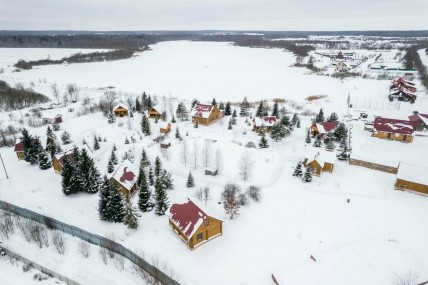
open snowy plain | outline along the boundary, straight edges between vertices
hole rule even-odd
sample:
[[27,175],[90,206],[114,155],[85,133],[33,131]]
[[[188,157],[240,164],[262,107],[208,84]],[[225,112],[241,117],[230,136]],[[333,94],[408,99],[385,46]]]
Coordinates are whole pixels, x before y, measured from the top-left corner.
[[[395,175],[350,165],[346,162],[337,161],[333,173],[326,173],[307,184],[292,176],[294,165],[302,159],[306,130],[311,124],[311,118],[302,115],[302,127],[280,142],[269,141],[270,147],[266,149],[246,149],[245,144],[250,141],[258,143],[259,138],[240,117],[232,130],[227,130],[228,118],[207,127],[194,128],[190,122],[176,122],[170,135],[172,144],[166,155],[146,136],[132,144],[124,144],[125,138],[140,132],[141,114],[136,114],[129,122],[122,118],[123,126],[108,124],[106,118],[100,113],[76,117],[64,107],[49,111],[64,114],[64,121],[57,136],[64,130],[70,131],[73,143],[79,144],[84,138],[91,143],[94,133],[107,139],[93,155],[99,170],[104,174],[113,143],[117,145],[119,158],[126,150],[134,150],[138,164],[142,147],[146,149],[152,162],[159,154],[165,168],[172,172],[175,189],[167,191],[171,203],[184,202],[200,186],[210,186],[212,196],[207,206],[224,220],[223,235],[191,251],[171,229],[166,216],[156,216],[153,212],[141,214],[139,230],[129,230],[122,224],[113,224],[100,221],[98,215],[98,195],[79,194],[68,198],[61,192],[61,177],[51,169],[44,171],[23,161],[18,161],[12,148],[0,148],[10,179],[6,179],[4,172],[0,171],[0,199],[80,227],[103,236],[113,231],[125,247],[143,252],[150,263],[156,260],[168,267],[181,284],[237,284],[241,285],[272,284],[271,274],[277,271],[287,284],[333,284],[306,272],[326,272],[337,277],[334,284],[395,284],[397,277],[412,271],[419,275],[418,282],[428,281],[428,228],[425,223],[428,212],[428,197],[394,190]],[[135,58],[120,61],[37,67],[30,71],[14,72],[10,65],[23,56],[20,49],[0,49],[1,65],[5,70],[0,77],[11,85],[20,82],[50,96],[50,84],[56,83],[63,88],[67,83],[76,83],[81,89],[80,96],[98,99],[103,93],[102,87],[113,86],[122,92],[122,99],[146,92],[153,95],[177,98],[174,103],[195,98],[203,102],[220,101],[240,102],[245,96],[251,101],[278,98],[289,100],[283,106],[290,112],[317,112],[322,106],[327,116],[334,110],[342,119],[347,113],[347,99],[349,93],[351,103],[372,115],[408,116],[413,110],[428,113],[428,98],[421,86],[416,104],[389,102],[387,96],[389,81],[354,78],[339,79],[311,74],[307,69],[290,67],[296,60],[291,53],[276,49],[256,49],[236,47],[228,43],[184,42],[166,42],[152,46],[152,50],[140,54]],[[250,184],[262,187],[262,200],[245,205],[236,219],[229,220],[220,204],[220,194],[226,182],[235,182],[245,190]],[[200,157],[196,164],[182,161],[182,143],[173,136],[177,126],[187,142],[189,157],[199,156],[206,139],[217,140],[211,144],[213,157],[218,148],[223,156],[222,171],[218,177],[205,176]],[[369,155],[384,157],[385,153],[378,154],[363,142],[377,140],[362,130],[363,124],[354,123],[355,148],[366,148]],[[427,154],[428,137],[415,137],[416,150],[410,150],[412,162],[422,165]],[[239,175],[239,162],[244,152],[249,152],[254,163],[250,179],[244,182]],[[91,270],[69,270],[69,277],[85,283]],[[58,258],[56,264],[49,263],[54,251],[39,258],[61,271],[68,261]],[[414,145],[384,141],[395,145],[387,151],[401,153]],[[189,170],[194,175],[197,188],[190,189],[185,187]],[[28,128],[32,135],[45,135],[46,128]],[[2,242],[18,251],[13,245],[22,237],[13,237]],[[312,95],[328,95],[323,99],[307,102],[305,98]],[[79,258],[70,246],[68,256],[77,264]],[[127,284],[141,284],[141,279],[127,277]],[[6,124],[12,119],[3,111],[0,122]],[[29,110],[14,111],[12,117],[17,118]],[[52,55],[60,50],[40,50],[42,54]],[[104,274],[121,274],[106,267]],[[152,132],[156,134],[159,127],[152,121]],[[62,50],[61,56],[69,55],[72,50]],[[79,102],[72,105],[77,111],[82,106]],[[26,250],[35,252],[39,249],[35,246]],[[97,269],[102,268],[102,261],[98,259]],[[318,261],[310,260],[312,254]]]

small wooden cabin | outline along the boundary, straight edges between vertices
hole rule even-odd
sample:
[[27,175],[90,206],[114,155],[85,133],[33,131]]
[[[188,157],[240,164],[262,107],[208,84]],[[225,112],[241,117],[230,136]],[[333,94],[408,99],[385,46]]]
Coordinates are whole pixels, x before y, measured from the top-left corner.
[[319,176],[324,172],[328,172],[332,173],[334,169],[334,165],[336,160],[336,153],[333,151],[328,151],[320,148],[314,147],[306,147],[305,151],[305,155],[303,161],[304,166],[311,169],[312,174]]
[[[61,173],[64,160],[67,157],[68,160],[71,161],[73,160],[73,156],[74,148],[70,148],[72,149],[68,149],[60,153],[55,154],[52,158],[52,165],[55,172],[59,174]],[[86,145],[82,145],[78,147],[79,149],[80,150],[85,149],[88,154],[88,155],[92,155],[92,151]]]
[[273,126],[277,121],[277,120],[276,116],[266,116],[264,117],[255,117],[253,120],[253,132],[254,130],[257,134],[259,132],[261,127],[263,126],[265,131],[266,132],[270,132],[270,131]]
[[149,109],[148,114],[148,118],[155,119],[160,119],[162,118],[162,114],[164,111],[163,107],[159,106],[161,105],[157,105]]
[[334,131],[338,126],[338,122],[322,122],[320,123],[313,123],[311,127],[311,133],[313,136],[314,137],[318,135],[321,135],[322,138],[326,133]]
[[160,127],[160,133],[166,134],[170,132],[172,128],[172,127],[171,123],[167,122],[161,122],[159,123]]
[[408,143],[413,141],[413,138],[416,127],[416,122],[386,118],[376,117],[374,121],[374,130],[372,136],[377,138],[384,139],[399,141]]
[[418,192],[428,194],[428,168],[420,166],[413,165],[406,163],[401,162],[399,165],[395,185],[395,189],[400,190],[409,190]]
[[127,117],[129,114],[129,108],[125,105],[122,103],[120,103],[115,106],[114,105],[113,112],[116,118],[117,117]]
[[222,220],[207,214],[207,209],[203,209],[204,207],[197,202],[188,198],[188,202],[183,204],[173,204],[169,210],[169,224],[173,230],[186,244],[190,249],[194,249],[204,243],[222,235]]
[[18,160],[20,160],[24,159],[24,155],[23,146],[21,139],[17,139],[15,144],[14,151],[16,153]]
[[217,107],[210,104],[204,104],[198,103],[191,109],[190,114],[192,119],[192,123],[195,123],[197,119],[199,125],[203,125],[207,126],[217,121],[223,117],[224,117],[224,111],[218,109]]
[[119,188],[122,194],[128,196],[132,196],[135,192],[137,188],[137,180],[139,172],[138,168],[132,164],[129,160],[125,160],[117,167],[110,177],[110,181],[116,184]]

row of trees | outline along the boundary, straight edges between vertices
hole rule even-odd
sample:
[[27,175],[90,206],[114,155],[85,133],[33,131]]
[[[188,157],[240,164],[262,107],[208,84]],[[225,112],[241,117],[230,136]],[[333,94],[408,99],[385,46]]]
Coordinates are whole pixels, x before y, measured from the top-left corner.
[[14,86],[16,87],[11,87],[4,81],[0,81],[0,109],[5,110],[13,110],[25,108],[33,106],[37,104],[48,102],[49,98],[41,94],[36,92],[31,89],[26,89],[23,85],[19,83]]
[[38,164],[40,169],[44,170],[48,169],[52,167],[52,165],[47,153],[43,147],[39,137],[33,137],[29,134],[27,129],[24,128],[22,132],[21,142],[23,147],[24,160],[28,162],[33,165]]

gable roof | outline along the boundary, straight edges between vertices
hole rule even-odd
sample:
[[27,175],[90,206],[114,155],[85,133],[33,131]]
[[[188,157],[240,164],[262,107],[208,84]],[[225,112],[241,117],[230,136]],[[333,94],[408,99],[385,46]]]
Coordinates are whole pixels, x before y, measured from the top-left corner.
[[267,127],[270,127],[274,125],[277,121],[277,120],[276,116],[268,116],[264,117],[255,117],[254,120],[253,120],[257,128],[263,125]]
[[111,177],[112,178],[127,190],[131,190],[131,189],[135,184],[137,180],[139,171],[137,167],[132,164],[129,160],[125,160],[120,164],[112,174]]
[[338,124],[338,122],[320,122],[322,123],[317,123],[315,124],[319,133],[324,134],[329,132],[337,128]]
[[415,122],[419,121],[420,120],[426,125],[428,126],[428,114],[423,114],[417,113],[408,117],[410,121]]
[[206,104],[198,103],[191,109],[190,114],[193,117],[207,118],[209,117],[211,113],[216,107],[211,104]]
[[428,185],[428,168],[426,167],[418,166],[403,162],[400,162],[398,169],[397,176],[398,179],[404,180],[415,183],[426,185]]
[[305,148],[305,153],[304,158],[308,160],[307,161],[306,163],[310,163],[314,161],[316,161],[322,168],[326,162],[327,163],[334,164],[336,160],[336,152],[332,151],[329,151],[316,147],[309,146]]
[[374,130],[377,131],[381,131],[385,132],[402,134],[407,135],[411,135],[414,133],[416,126],[416,122],[405,120],[392,119],[388,118],[376,117],[374,121]]
[[194,200],[188,198],[187,202],[183,204],[174,204],[170,207],[169,212],[169,217],[172,222],[178,227],[187,238],[191,238],[206,219],[213,216],[207,214],[206,209],[202,210],[203,206]]
[[160,115],[161,114],[165,111],[163,106],[159,104],[157,105],[156,105],[151,108],[150,108],[149,112],[153,110],[157,111]]
[[129,107],[126,105],[122,103],[120,103],[116,104],[113,108],[113,112],[114,111],[120,107],[122,107],[124,109],[129,110]]

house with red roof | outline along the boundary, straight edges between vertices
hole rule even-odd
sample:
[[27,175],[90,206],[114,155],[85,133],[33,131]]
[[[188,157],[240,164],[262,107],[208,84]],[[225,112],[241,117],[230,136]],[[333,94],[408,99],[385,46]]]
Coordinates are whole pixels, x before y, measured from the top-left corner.
[[376,117],[374,121],[373,131],[372,136],[378,138],[398,141],[405,142],[412,142],[416,128],[416,122],[412,121],[405,120],[401,120],[388,118]]
[[224,111],[220,110],[215,106],[211,104],[206,104],[198,103],[191,109],[190,113],[192,120],[193,124],[197,120],[199,125],[203,125],[207,126],[217,121],[223,117],[224,115]]
[[417,90],[415,83],[412,82],[404,79],[402,76],[391,81],[390,86],[390,90],[392,90],[399,87],[403,87],[407,89],[411,92],[416,92]]
[[[16,140],[14,148],[14,152],[16,153],[18,160],[20,160],[24,159],[24,153],[23,144],[20,138]],[[41,143],[44,150],[47,150],[46,144],[47,142],[46,137],[39,137],[39,139]],[[35,139],[33,139],[33,144],[35,141]]]
[[408,117],[410,121],[415,122],[416,124],[416,131],[428,131],[428,114],[423,114],[416,112],[414,112],[416,113]]
[[169,224],[173,230],[186,244],[191,250],[214,238],[222,235],[222,225],[223,221],[209,214],[206,208],[196,201],[189,199],[185,204],[174,204],[170,207],[168,217],[169,215]]
[[311,127],[311,132],[314,137],[318,135],[324,136],[326,133],[334,131],[337,127],[338,126],[338,122],[322,122],[318,123],[313,123]]
[[[70,161],[73,161],[73,156],[74,148],[72,148],[56,154],[52,157],[52,165],[55,172],[59,174],[61,173],[65,157],[66,158]],[[93,152],[89,149],[87,145],[80,145],[82,146],[78,146],[79,150],[85,149],[90,156]]]
[[277,117],[275,116],[267,116],[263,117],[255,117],[253,120],[253,132],[254,130],[257,134],[262,126],[263,126],[265,130],[265,132],[269,132],[273,126],[277,121]]
[[139,172],[139,169],[128,160],[124,160],[115,170],[110,177],[110,181],[118,186],[123,195],[132,196],[135,192],[137,188],[137,180]]

